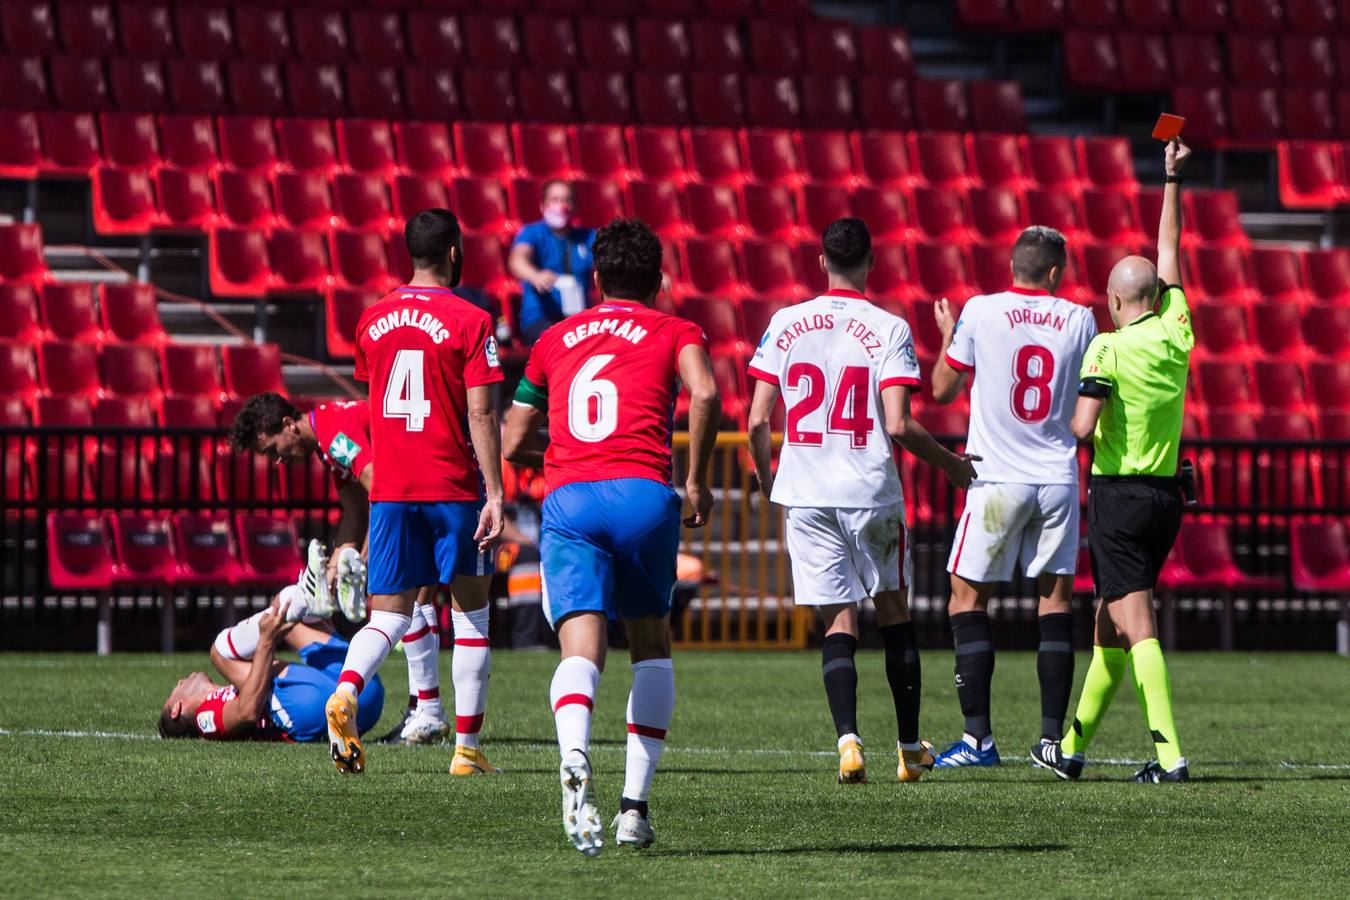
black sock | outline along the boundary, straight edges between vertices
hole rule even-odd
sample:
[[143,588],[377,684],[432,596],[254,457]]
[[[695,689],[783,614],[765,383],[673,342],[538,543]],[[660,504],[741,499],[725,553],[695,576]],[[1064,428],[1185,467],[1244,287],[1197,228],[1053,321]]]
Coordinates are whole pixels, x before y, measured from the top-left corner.
[[1042,738],[1057,740],[1063,735],[1063,722],[1066,715],[1073,681],[1074,663],[1072,640],[1072,616],[1068,614],[1050,614],[1039,617],[1040,639],[1037,656],[1037,668],[1041,698]]
[[981,741],[992,734],[990,719],[990,698],[994,659],[989,618],[985,611],[974,611],[950,616],[950,625],[953,633],[955,650],[955,678],[958,695],[965,720],[965,732]]
[[643,818],[649,818],[648,801],[644,800],[634,800],[621,796],[620,805],[620,813],[626,812],[630,810],[635,810],[639,812]]
[[902,743],[912,744],[919,741],[919,720],[921,693],[921,666],[914,627],[912,621],[880,628],[885,650],[885,666],[887,677],[893,696],[897,718],[898,738]]
[[826,636],[822,644],[822,672],[827,700],[838,736],[857,734],[856,713],[856,698],[857,676],[854,658],[858,643],[856,638],[844,633],[836,633]]

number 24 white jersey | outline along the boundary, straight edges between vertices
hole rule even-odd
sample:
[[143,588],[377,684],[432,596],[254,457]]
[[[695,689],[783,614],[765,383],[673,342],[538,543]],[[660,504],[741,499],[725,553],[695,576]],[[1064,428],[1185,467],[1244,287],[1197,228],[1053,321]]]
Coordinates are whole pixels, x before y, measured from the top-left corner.
[[1097,329],[1090,309],[1039,291],[1015,288],[1008,291],[971,298],[964,306],[946,360],[953,368],[974,373],[967,452],[983,458],[977,465],[980,481],[1045,485],[1077,483],[1077,443],[1070,430],[1082,358]]
[[752,378],[778,385],[787,410],[784,440],[771,499],[777,504],[796,507],[875,508],[901,503],[903,498],[890,437],[885,429],[880,390],[895,385],[918,388],[920,375],[911,331],[906,321],[875,306],[855,291],[832,290],[824,296],[779,310],[772,318],[748,369]]

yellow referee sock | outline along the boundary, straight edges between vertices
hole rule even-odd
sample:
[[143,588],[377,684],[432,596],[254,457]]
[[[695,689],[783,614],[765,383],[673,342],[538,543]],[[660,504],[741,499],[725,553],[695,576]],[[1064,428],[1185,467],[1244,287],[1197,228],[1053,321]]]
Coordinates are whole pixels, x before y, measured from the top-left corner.
[[1094,646],[1092,659],[1087,672],[1072,725],[1062,741],[1061,749],[1067,757],[1084,752],[1111,703],[1123,679],[1126,665],[1126,653],[1122,648]]
[[1154,742],[1159,763],[1164,770],[1171,771],[1182,757],[1175,725],[1169,677],[1158,639],[1148,639],[1136,643],[1129,652],[1134,681],[1144,715]]

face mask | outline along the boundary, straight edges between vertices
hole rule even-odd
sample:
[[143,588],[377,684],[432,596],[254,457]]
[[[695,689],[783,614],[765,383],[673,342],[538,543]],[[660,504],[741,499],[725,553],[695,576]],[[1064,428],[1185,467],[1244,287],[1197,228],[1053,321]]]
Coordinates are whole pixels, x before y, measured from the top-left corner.
[[567,227],[570,223],[570,211],[566,206],[559,204],[553,204],[546,207],[543,211],[543,220],[548,227],[552,229],[561,229]]

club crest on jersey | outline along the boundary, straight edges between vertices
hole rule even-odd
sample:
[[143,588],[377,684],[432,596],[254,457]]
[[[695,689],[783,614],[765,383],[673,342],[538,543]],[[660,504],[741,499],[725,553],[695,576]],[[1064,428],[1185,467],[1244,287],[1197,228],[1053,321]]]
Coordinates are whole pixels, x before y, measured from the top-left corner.
[[918,365],[915,347],[912,341],[908,341],[901,347],[901,354],[905,363],[909,365],[917,368]]
[[500,367],[498,345],[494,336],[488,336],[485,347],[485,356],[488,367],[496,368]]
[[214,715],[210,710],[196,714],[197,728],[204,734],[209,734],[213,733],[217,730],[214,719]]
[[357,456],[361,451],[361,447],[345,435],[345,433],[339,432],[333,439],[328,448],[328,455],[336,462],[345,468],[350,469]]

